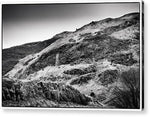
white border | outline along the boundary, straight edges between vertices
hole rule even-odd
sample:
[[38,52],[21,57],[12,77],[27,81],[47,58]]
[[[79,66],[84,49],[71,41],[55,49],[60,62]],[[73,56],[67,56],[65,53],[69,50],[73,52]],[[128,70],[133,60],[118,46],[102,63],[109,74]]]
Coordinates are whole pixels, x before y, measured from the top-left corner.
[[[48,4],[52,3],[50,4],[57,3],[99,3],[120,2],[120,3],[123,2],[139,2],[140,6],[139,13],[140,11],[140,68],[141,66],[140,71],[140,109],[111,109],[95,108],[68,108],[70,107],[66,108],[45,108],[29,107],[2,107],[2,94],[0,91],[1,95],[0,97],[1,99],[0,104],[0,108],[4,109],[8,109],[12,110],[10,109],[21,110],[40,110],[38,111],[43,110],[70,110],[68,111],[73,110],[79,111],[77,110],[86,111],[90,110],[93,111],[119,111],[117,112],[122,111],[141,111],[142,109],[142,52],[141,54],[142,50],[142,0],[97,0],[89,1],[85,0],[81,1],[72,0],[68,2],[68,0],[59,1],[61,0],[53,1],[32,1],[28,0],[24,1],[20,1],[12,2],[11,0],[9,1],[1,0],[1,6],[0,6],[2,10],[2,4],[41,4],[43,3]],[[0,80],[1,80],[0,86],[1,92],[2,90],[2,85],[1,87],[2,81],[2,77]],[[0,72],[2,75],[2,69]],[[1,60],[2,60],[2,54],[1,55]],[[1,64],[3,62],[1,61],[0,60]],[[2,31],[2,27],[1,25],[1,29]],[[1,45],[3,44],[1,44],[0,46],[2,49]],[[2,41],[1,39],[1,43],[2,43]],[[2,25],[2,20],[1,23]],[[1,16],[2,18],[2,15]]]

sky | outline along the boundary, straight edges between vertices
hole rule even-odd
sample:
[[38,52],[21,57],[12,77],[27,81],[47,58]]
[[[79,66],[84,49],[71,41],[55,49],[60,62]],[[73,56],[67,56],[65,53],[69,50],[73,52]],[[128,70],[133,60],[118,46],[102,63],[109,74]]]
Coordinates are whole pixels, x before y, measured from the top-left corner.
[[6,4],[2,6],[2,21],[3,27],[2,25],[3,33],[3,48],[7,48],[31,42],[41,41],[46,40],[51,38],[55,35],[64,31],[75,31],[77,27],[78,28],[82,27],[82,26],[91,22],[92,21],[97,21],[110,17],[112,18],[119,17],[125,14],[135,12],[139,12],[139,3],[109,3],[101,4],[40,4],[10,4]]

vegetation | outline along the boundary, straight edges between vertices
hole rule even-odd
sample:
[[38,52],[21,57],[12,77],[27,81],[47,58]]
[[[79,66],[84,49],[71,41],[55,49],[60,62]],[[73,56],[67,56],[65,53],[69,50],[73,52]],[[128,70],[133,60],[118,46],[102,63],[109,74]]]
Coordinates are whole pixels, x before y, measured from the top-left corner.
[[55,38],[54,36],[54,38],[46,40],[42,42],[38,42],[30,43],[18,46],[12,47],[7,49],[3,49],[2,52],[2,75],[6,74],[9,70],[10,71],[19,60],[20,59],[28,55],[37,53],[38,52],[39,52],[45,48],[50,45],[54,42],[60,38]]
[[[39,100],[40,99],[47,101],[53,101],[58,103],[59,102],[66,102],[75,103],[81,105],[88,105],[89,101],[91,101],[91,99],[87,97],[83,94],[82,94],[77,90],[70,86],[56,83],[49,83],[51,82],[45,83],[37,81],[33,81],[25,83],[22,84],[21,82],[19,83],[20,82],[11,81],[7,79],[7,80],[4,81],[3,86],[3,90],[2,96],[3,102],[3,106],[7,106],[7,102],[12,101],[20,103],[21,106],[24,101],[25,101],[32,104],[24,105],[25,106],[32,105],[36,105]],[[33,99],[33,97],[35,102],[33,102],[31,103],[32,102],[28,101]],[[10,84],[11,82],[11,85],[7,85]],[[38,105],[41,106],[43,105]],[[50,104],[49,106],[51,106]],[[38,100],[35,100],[36,99]]]
[[128,66],[130,66],[136,63],[137,63],[137,61],[133,59],[133,57],[132,53],[128,53],[126,54],[116,54],[111,56],[110,59],[111,62],[116,64],[120,64]]
[[115,87],[113,90],[112,94],[110,98],[106,103],[107,104],[110,106],[115,106],[117,108],[121,108],[136,109],[140,108],[140,78],[139,71],[134,69],[130,69],[129,71],[125,72],[122,73],[121,78],[122,82],[124,86],[124,88],[123,89],[118,87]]
[[99,81],[102,85],[107,86],[109,84],[111,84],[115,82],[116,80],[117,82],[118,76],[118,71],[116,70],[107,70],[102,73],[98,75],[99,78],[98,83]]
[[82,75],[87,74],[92,72],[96,72],[96,67],[94,65],[90,65],[89,67],[81,69],[73,69],[65,71],[64,72],[65,74],[74,75]]
[[72,80],[70,84],[73,85],[82,85],[87,83],[89,83],[87,82],[95,77],[95,73],[88,73],[90,74],[86,74],[81,76],[80,77],[73,80]]

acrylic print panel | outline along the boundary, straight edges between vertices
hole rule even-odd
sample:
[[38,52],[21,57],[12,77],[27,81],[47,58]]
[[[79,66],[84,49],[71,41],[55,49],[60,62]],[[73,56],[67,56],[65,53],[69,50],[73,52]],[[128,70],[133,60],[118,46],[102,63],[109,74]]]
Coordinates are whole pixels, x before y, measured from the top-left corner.
[[73,108],[102,109],[142,109],[142,80],[142,70],[143,66],[142,59],[142,42],[143,38],[141,31],[143,27],[142,20],[141,2],[101,2],[99,3],[84,3],[64,4],[60,3],[54,4],[3,4],[2,7],[3,42],[2,57],[2,107],[43,108]]

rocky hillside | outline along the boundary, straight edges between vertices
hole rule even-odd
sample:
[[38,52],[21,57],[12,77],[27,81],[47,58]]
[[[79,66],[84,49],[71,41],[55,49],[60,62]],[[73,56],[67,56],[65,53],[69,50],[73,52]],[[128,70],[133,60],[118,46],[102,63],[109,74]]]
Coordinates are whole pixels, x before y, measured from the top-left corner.
[[[139,108],[139,57],[140,51],[139,47],[140,39],[139,40],[140,34],[139,30],[140,26],[139,17],[139,13],[131,13],[118,18],[109,18],[98,21],[94,21],[80,28],[73,32],[63,32],[54,36],[53,38],[42,42],[32,43],[3,50],[3,106],[20,106],[27,107],[25,106],[40,107],[88,107],[111,108]],[[120,97],[124,94],[126,94],[125,98]]]

